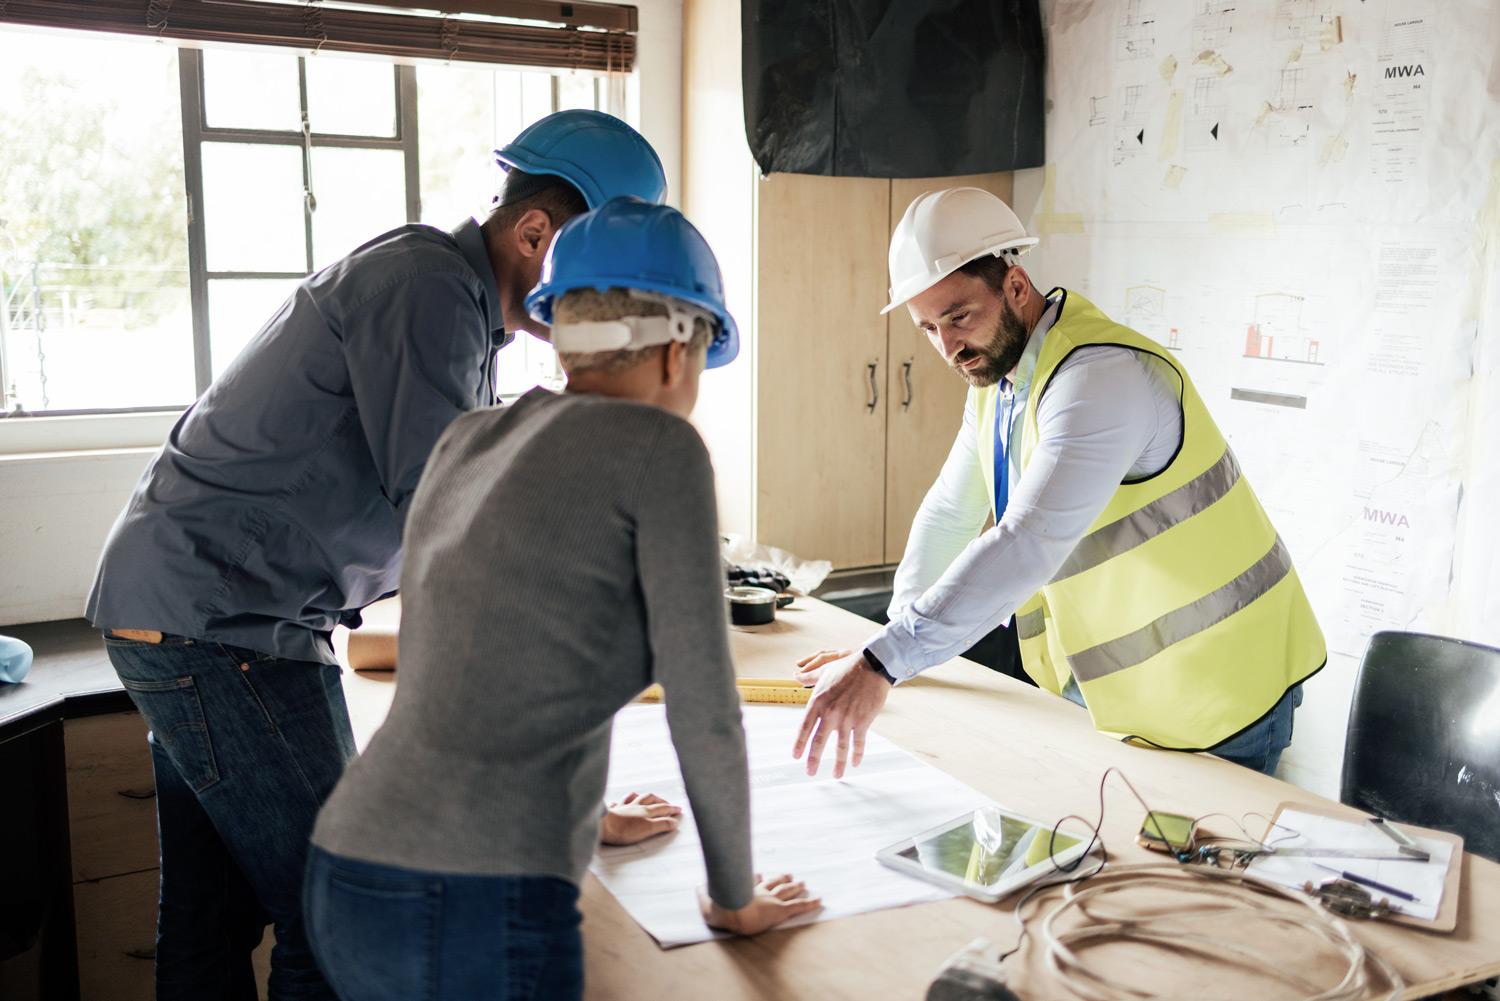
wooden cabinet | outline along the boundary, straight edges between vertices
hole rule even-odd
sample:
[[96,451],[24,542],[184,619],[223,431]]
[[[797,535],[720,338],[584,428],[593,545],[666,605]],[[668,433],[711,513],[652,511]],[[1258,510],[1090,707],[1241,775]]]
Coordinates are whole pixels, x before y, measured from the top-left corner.
[[842,569],[899,563],[916,509],[942,466],[961,422],[966,385],[913,326],[904,307],[881,316],[888,297],[887,252],[891,233],[912,199],[924,191],[962,184],[982,186],[1010,201],[1011,175],[901,180],[776,174],[760,178],[744,137],[741,96],[739,11],[735,5],[689,0],[684,5],[684,212],[707,237],[724,271],[729,305],[741,329],[741,356],[733,365],[705,374],[695,420],[714,454],[722,528]]
[[[75,941],[77,945],[79,995],[82,1001],[148,1001],[153,995],[159,860],[152,765],[145,722],[134,711],[68,719],[63,722],[68,823],[72,868]],[[272,937],[269,933],[254,957],[263,999]]]
[[69,719],[63,722],[79,988],[82,1001],[149,999],[153,996],[155,923],[157,906],[158,855],[151,760],[145,723],[137,712],[128,712]]

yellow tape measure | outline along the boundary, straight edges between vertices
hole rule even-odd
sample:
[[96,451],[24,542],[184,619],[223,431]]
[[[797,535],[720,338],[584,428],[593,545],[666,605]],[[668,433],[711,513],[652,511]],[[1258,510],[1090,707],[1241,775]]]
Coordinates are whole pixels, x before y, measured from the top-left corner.
[[[797,681],[788,679],[736,678],[736,683],[743,701],[753,703],[803,704],[808,702],[813,689],[804,687]],[[664,694],[660,685],[652,684],[635,700],[641,702],[660,702]]]

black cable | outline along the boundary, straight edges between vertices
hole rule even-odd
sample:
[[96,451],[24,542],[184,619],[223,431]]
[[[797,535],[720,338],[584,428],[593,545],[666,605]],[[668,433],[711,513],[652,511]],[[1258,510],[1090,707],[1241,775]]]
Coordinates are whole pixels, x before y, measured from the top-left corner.
[[[1155,826],[1157,835],[1167,844],[1167,839],[1152,810],[1130,781],[1117,766],[1111,766],[1102,773],[1099,784],[1099,816],[1097,822],[1091,824],[1082,816],[1071,814],[1059,819],[1054,825],[1049,836],[1048,855],[1055,873],[1073,873],[1098,843],[1100,851],[1100,862],[1088,872],[1068,878],[1039,884],[1022,896],[1013,911],[1013,916],[1019,928],[1019,934],[1015,947],[998,955],[1001,962],[1019,951],[1028,933],[1025,920],[1021,913],[1027,903],[1040,892],[1060,886],[1086,881],[1103,870],[1108,861],[1108,854],[1102,840],[1102,827],[1105,816],[1105,785],[1111,773],[1117,774],[1145,810],[1148,822]],[[1079,856],[1065,867],[1057,864],[1055,857],[1055,841],[1059,826],[1069,819],[1077,820],[1092,831],[1088,846]],[[1172,852],[1177,861],[1185,863],[1192,859],[1189,852]]]

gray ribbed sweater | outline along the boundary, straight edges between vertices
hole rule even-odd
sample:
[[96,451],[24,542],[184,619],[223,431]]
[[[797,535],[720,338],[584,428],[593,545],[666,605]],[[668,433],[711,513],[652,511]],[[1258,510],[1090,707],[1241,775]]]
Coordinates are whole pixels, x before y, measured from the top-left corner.
[[705,445],[691,424],[657,407],[601,397],[534,390],[508,408],[477,410],[455,421],[436,446],[412,503],[404,541],[399,682],[389,717],[365,751],[348,769],[318,818],[312,842],[335,854],[412,869],[469,874],[538,874],[580,881],[596,844],[614,713],[653,680],[666,688],[667,716],[702,843],[713,899],[728,909],[749,903],[752,886],[744,741],[727,637],[712,471]]

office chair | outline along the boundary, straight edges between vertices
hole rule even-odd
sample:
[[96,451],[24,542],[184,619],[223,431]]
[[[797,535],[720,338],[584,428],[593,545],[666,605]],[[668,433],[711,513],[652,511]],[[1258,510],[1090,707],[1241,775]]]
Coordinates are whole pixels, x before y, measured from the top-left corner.
[[1415,633],[1387,631],[1373,634],[1361,663],[1349,715],[1340,794],[1341,802],[1389,819],[1462,835],[1467,851],[1500,862],[1500,649],[1459,640]]

